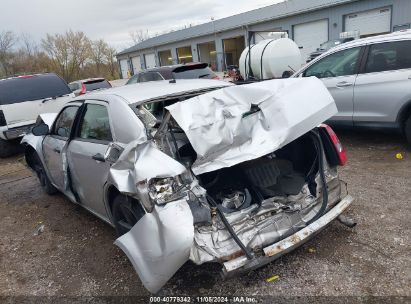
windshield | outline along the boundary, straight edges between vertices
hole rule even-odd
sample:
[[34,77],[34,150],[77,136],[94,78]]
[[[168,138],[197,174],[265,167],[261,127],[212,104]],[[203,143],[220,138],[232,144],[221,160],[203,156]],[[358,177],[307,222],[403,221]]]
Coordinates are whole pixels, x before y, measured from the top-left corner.
[[202,67],[198,68],[194,67],[189,67],[189,69],[186,65],[187,68],[182,68],[176,69],[173,71],[173,75],[175,79],[196,79],[200,78],[205,79],[211,79],[217,76],[216,75],[209,67]]
[[328,41],[324,43],[321,44],[320,47],[321,50],[327,50],[331,48],[340,44],[341,44],[341,41],[339,40],[331,40],[333,41]]
[[0,105],[11,104],[20,102],[37,100],[52,97],[57,97],[72,93],[66,82],[58,76],[54,74],[44,74],[42,75],[36,75],[24,76],[0,80]]
[[111,86],[109,82],[107,80],[103,79],[98,79],[100,80],[96,80],[85,82],[84,81],[85,88],[86,86],[86,91],[91,91],[99,89],[107,88],[111,88]]

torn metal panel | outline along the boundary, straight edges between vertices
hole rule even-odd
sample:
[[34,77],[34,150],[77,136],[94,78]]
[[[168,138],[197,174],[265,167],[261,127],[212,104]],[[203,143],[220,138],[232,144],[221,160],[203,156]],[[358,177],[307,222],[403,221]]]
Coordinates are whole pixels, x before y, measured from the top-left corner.
[[299,79],[272,80],[239,86],[228,87],[198,96],[166,107],[179,125],[184,131],[197,154],[197,159],[192,167],[194,174],[200,174],[232,166],[239,163],[257,158],[270,153],[284,146],[307,132],[337,113],[335,102],[322,82],[315,77]]
[[169,156],[158,149],[152,141],[142,142],[140,140],[136,140],[127,145],[117,161],[110,167],[109,180],[120,192],[127,193],[138,193],[138,189],[136,187],[137,183],[154,178],[159,178],[174,177],[181,174],[186,171],[186,168],[181,164]]
[[159,290],[189,258],[190,253],[190,249],[193,245],[194,233],[193,219],[190,208],[185,200],[180,200],[161,206],[156,206],[152,212],[145,214],[129,232],[118,238],[115,242],[126,254],[132,263],[140,278],[143,284],[150,292],[155,293]]

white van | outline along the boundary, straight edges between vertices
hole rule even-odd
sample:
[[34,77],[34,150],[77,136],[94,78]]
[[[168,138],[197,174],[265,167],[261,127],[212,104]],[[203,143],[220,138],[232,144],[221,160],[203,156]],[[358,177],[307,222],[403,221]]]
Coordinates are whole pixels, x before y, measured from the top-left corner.
[[26,75],[0,79],[0,157],[7,157],[15,153],[19,147],[19,139],[28,132],[35,123],[39,114],[59,112],[63,105],[72,100],[74,96],[67,84],[62,78],[55,74],[51,73],[43,74]]

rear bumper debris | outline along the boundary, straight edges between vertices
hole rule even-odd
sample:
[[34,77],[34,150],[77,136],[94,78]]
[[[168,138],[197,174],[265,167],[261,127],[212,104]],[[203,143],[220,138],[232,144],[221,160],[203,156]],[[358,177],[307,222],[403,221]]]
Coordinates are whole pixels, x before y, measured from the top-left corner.
[[264,255],[256,258],[252,260],[248,260],[247,257],[243,256],[237,258],[226,262],[223,264],[222,275],[225,277],[230,277],[236,274],[258,268],[276,259],[300,246],[312,238],[340,215],[353,203],[353,197],[347,195],[336,205],[316,221],[292,235],[278,242],[264,248],[263,249]]

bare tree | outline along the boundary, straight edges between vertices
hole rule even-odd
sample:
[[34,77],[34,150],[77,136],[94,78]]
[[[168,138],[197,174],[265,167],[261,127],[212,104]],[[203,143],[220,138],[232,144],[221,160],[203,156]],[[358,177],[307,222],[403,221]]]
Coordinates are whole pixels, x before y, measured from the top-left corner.
[[32,56],[36,55],[39,51],[39,49],[38,45],[34,39],[27,33],[24,33],[20,34],[20,40],[21,48],[28,56]]
[[104,64],[106,64],[107,60],[106,56],[107,50],[109,47],[107,43],[102,39],[95,41],[92,42],[91,47],[91,59],[95,66],[95,68],[97,75],[100,75],[102,71],[101,71]]
[[1,74],[5,75],[9,75],[9,70],[10,61],[13,57],[12,50],[13,47],[17,41],[17,37],[15,35],[12,31],[3,31],[1,32],[0,33],[0,76]]
[[109,72],[110,79],[117,79],[119,76],[118,72],[118,67],[116,59],[115,60],[116,50],[112,47],[108,46],[105,51],[105,57],[107,62],[108,74]]
[[145,31],[141,30],[136,30],[134,31],[130,31],[129,34],[131,39],[134,44],[134,45],[146,40],[150,38],[151,38],[148,32],[148,30]]
[[90,41],[83,32],[74,32],[70,30],[63,35],[59,34],[51,35],[47,34],[46,38],[42,40],[42,45],[44,49],[53,61],[54,67],[68,82],[76,79],[80,76],[80,71],[88,59],[90,59],[91,47],[91,43]]

